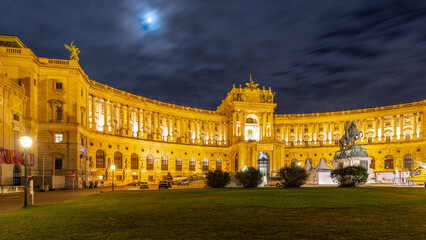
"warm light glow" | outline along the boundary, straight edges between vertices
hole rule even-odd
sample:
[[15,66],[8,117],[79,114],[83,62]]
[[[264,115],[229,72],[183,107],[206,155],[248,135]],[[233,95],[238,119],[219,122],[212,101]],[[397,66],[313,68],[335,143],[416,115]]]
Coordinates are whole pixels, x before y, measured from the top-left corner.
[[21,143],[24,148],[28,148],[31,147],[32,143],[32,141],[33,141],[31,137],[25,136],[24,136],[20,138],[20,141]]
[[115,165],[111,165],[111,170],[115,170]]
[[99,176],[99,179],[102,180],[103,176]]
[[133,175],[136,175],[136,172],[133,172]]
[[301,166],[301,162],[298,162],[297,165],[300,166]]

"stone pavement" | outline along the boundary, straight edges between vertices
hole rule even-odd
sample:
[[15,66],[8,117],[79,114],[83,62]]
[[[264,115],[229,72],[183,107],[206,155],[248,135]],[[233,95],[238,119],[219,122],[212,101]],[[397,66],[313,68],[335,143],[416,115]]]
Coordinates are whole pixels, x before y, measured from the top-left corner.
[[[42,192],[35,192],[35,200],[34,202],[36,206],[50,203],[54,202],[63,201],[71,199],[81,197],[85,197],[94,194],[100,193],[101,188],[96,188],[94,189],[79,189],[74,191],[70,190],[62,190]],[[5,212],[16,210],[22,208],[24,201],[24,192],[14,193],[0,194],[0,213]],[[141,191],[152,190],[158,190],[158,184],[150,184],[148,189],[140,190],[137,185],[135,189],[133,186],[115,186],[114,190],[137,190]],[[204,181],[195,181],[189,183],[191,184],[185,186],[181,186],[173,185],[170,190],[177,189],[200,188],[204,187]],[[111,187],[104,187],[102,191],[112,191]],[[31,196],[32,195],[28,194],[28,204],[31,205]]]

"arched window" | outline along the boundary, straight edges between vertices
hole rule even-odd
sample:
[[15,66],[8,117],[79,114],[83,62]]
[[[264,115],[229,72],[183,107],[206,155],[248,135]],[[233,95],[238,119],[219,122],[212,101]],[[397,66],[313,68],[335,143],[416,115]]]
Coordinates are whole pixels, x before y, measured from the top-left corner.
[[20,165],[15,165],[13,169],[13,185],[16,186],[20,186],[21,184],[21,170],[19,166]]
[[209,160],[207,158],[203,158],[202,161],[202,171],[209,171]]
[[391,155],[387,155],[384,159],[385,165],[385,169],[393,169],[394,167],[394,160],[392,156]]
[[369,156],[373,159],[371,159],[370,167],[371,169],[375,169],[375,158],[373,156]]
[[406,154],[405,156],[404,154],[403,161],[403,167],[408,169],[412,169],[413,167],[413,159],[411,154]]
[[168,160],[166,156],[162,156],[161,159],[161,170],[168,170]]
[[194,157],[190,157],[189,162],[189,171],[195,171],[196,169],[196,162]]
[[291,167],[293,167],[297,166],[297,159],[293,158],[291,161]]
[[181,157],[177,156],[179,157],[176,157],[176,162],[175,167],[176,171],[182,171],[182,161]]
[[96,156],[96,168],[105,168],[105,155],[103,150],[99,149],[98,151],[97,149]]
[[152,155],[148,155],[147,158],[146,166],[147,170],[154,170],[154,160]]
[[220,158],[217,158],[216,161],[216,170],[222,170],[222,162]]
[[131,169],[138,169],[138,155],[135,153],[134,152],[131,156]]
[[114,153],[114,164],[116,169],[122,169],[122,155],[121,153],[117,151],[117,152]]

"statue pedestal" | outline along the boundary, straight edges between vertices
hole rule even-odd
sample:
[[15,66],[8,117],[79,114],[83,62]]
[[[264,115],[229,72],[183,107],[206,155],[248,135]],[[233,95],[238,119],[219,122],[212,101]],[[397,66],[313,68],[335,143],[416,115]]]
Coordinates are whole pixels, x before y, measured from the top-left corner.
[[374,173],[372,169],[370,167],[372,157],[348,157],[346,158],[336,159],[332,161],[333,169],[342,168],[340,167],[357,166],[361,166],[367,169],[368,171],[369,177],[368,175],[367,183],[375,183]]

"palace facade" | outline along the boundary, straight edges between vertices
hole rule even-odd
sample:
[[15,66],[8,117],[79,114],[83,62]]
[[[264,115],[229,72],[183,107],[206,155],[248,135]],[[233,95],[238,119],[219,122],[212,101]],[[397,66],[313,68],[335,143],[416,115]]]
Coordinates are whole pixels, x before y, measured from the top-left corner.
[[19,177],[23,176],[23,161],[14,158],[13,152],[24,152],[19,143],[19,136],[29,135],[35,141],[29,151],[34,160],[28,172],[37,177],[44,175],[48,178],[63,179],[62,186],[69,187],[72,183],[71,174],[75,173],[79,186],[103,178],[106,185],[112,181],[111,164],[117,166],[114,172],[116,183],[123,184],[138,181],[154,182],[165,179],[169,173],[176,178],[204,174],[210,170],[218,169],[234,172],[253,166],[270,175],[275,175],[280,168],[301,162],[302,167],[308,160],[315,167],[322,158],[331,166],[335,151],[339,150],[338,141],[344,131],[344,121],[356,120],[358,127],[364,134],[359,143],[373,159],[371,165],[375,173],[401,171],[408,171],[415,168],[426,155],[424,130],[426,126],[424,119],[426,100],[396,105],[345,111],[304,114],[275,114],[274,94],[270,88],[259,87],[250,80],[245,86],[233,87],[216,111],[211,111],[170,104],[131,94],[91,80],[85,73],[77,61],[38,57],[15,36],[0,35],[0,143],[2,154],[0,165],[0,185],[20,184]]

